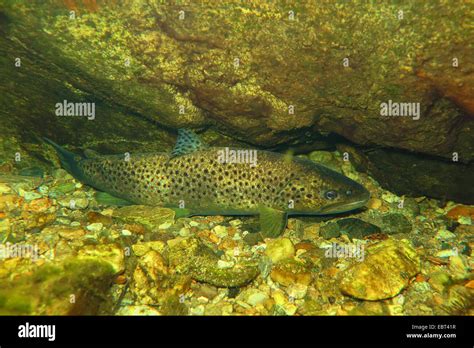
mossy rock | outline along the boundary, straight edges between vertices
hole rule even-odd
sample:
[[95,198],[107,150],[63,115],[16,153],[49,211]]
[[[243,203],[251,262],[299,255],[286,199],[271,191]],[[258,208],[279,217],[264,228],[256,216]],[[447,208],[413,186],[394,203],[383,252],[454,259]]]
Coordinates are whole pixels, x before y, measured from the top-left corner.
[[82,260],[72,258],[64,261],[60,264],[46,264],[39,267],[30,275],[25,275],[12,281],[0,284],[0,315],[89,315],[98,314],[101,309],[107,310],[107,292],[112,283],[114,271],[109,263],[94,259]]
[[188,274],[197,281],[207,283],[219,287],[238,287],[246,285],[256,278],[260,272],[258,268],[258,262],[254,260],[244,260],[230,268],[218,268],[219,257],[208,247],[195,238],[185,239],[170,247],[169,254],[170,264],[175,268],[178,273],[184,274]]

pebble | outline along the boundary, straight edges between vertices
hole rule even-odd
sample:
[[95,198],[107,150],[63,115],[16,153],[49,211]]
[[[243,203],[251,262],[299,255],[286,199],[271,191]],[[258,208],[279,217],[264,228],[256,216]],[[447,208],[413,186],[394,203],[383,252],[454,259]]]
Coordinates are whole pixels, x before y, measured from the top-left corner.
[[465,287],[472,289],[474,289],[474,280],[472,280],[468,281],[465,285]]
[[123,275],[118,275],[115,279],[115,281],[114,281],[116,284],[123,285],[127,283],[127,277]]
[[72,221],[67,218],[63,216],[59,216],[56,218],[56,222],[64,225],[70,225]]
[[435,253],[434,256],[441,258],[446,258],[457,255],[458,253],[459,252],[455,249],[445,249],[447,250],[442,250]]
[[290,239],[286,238],[282,238],[280,239],[272,240],[267,243],[267,247],[264,253],[270,258],[273,263],[277,263],[281,261],[286,259],[291,258],[295,255],[295,249]]
[[13,190],[10,187],[5,184],[0,182],[0,194],[10,193]]
[[101,223],[105,226],[109,226],[113,223],[113,219],[109,216],[104,215],[100,213],[92,211],[89,211],[87,214],[87,218],[89,223]]
[[217,266],[219,269],[223,269],[232,268],[234,266],[234,262],[233,261],[229,261],[219,260],[218,259]]
[[172,226],[172,222],[166,222],[164,223],[159,225],[158,228],[161,229],[165,230],[171,227]]
[[103,224],[99,222],[95,223],[93,223],[86,226],[86,229],[93,232],[100,232],[103,228]]
[[312,240],[317,238],[320,232],[320,225],[318,224],[312,224],[303,228],[303,239]]
[[201,304],[207,304],[209,301],[209,299],[203,296],[197,298],[197,302]]
[[62,198],[58,200],[59,205],[63,207],[65,207],[72,210],[79,210],[84,209],[88,207],[89,203],[88,199],[84,197],[78,197],[73,195],[69,195]]
[[218,290],[216,287],[206,284],[201,284],[197,283],[193,288],[193,294],[197,297],[204,297],[208,299],[209,300],[213,300],[218,294]]
[[190,309],[190,315],[200,316],[204,315],[205,309],[204,305],[200,305],[196,307]]
[[219,226],[215,226],[212,230],[219,238],[223,238],[227,236],[227,228],[225,226],[217,225]]
[[178,231],[179,236],[184,237],[190,236],[191,235],[190,232],[189,228],[184,227],[182,228],[181,228],[179,232]]
[[128,230],[124,229],[121,231],[121,234],[124,236],[131,236],[132,234],[132,232]]
[[474,219],[474,206],[473,206],[458,205],[451,209],[450,209],[446,215],[449,219],[457,220],[461,217],[469,217]]
[[252,290],[254,291],[248,291],[251,292],[245,295],[245,301],[252,306],[255,306],[266,301],[269,297],[266,293],[253,289]]
[[10,231],[10,225],[11,227],[10,219],[6,218],[7,219],[0,219],[0,233],[5,233]]
[[15,209],[19,207],[22,203],[23,199],[15,195],[4,195],[0,196],[0,211],[5,211],[7,212]]
[[456,238],[456,235],[453,233],[447,230],[446,230],[443,229],[438,231],[435,237],[437,239],[444,240],[448,240]]
[[303,284],[296,283],[289,285],[286,289],[286,293],[291,297],[295,299],[303,299],[305,296],[307,292],[308,288],[308,286]]
[[275,266],[270,273],[270,278],[275,282],[283,286],[289,286],[296,283],[304,285],[309,285],[312,279],[311,273],[304,268],[304,266],[295,262],[288,262]]
[[381,200],[377,198],[371,198],[367,203],[367,207],[370,209],[375,209],[375,210],[379,209],[382,205],[382,200]]
[[386,191],[382,194],[382,196],[381,198],[385,201],[389,203],[396,203],[400,202],[401,198],[396,195]]
[[470,217],[462,216],[457,219],[457,222],[462,225],[472,225],[472,218]]
[[[86,233],[82,228],[72,227],[60,226],[56,226],[58,227],[53,227],[58,231],[56,231],[61,237],[69,240],[73,240],[78,239],[84,236]],[[53,228],[52,226],[50,229]]]
[[242,221],[237,219],[233,220],[232,219],[229,223],[231,226],[236,227],[241,225],[242,223]]
[[19,195],[25,199],[26,201],[30,201],[35,199],[42,198],[42,195],[39,193],[35,191],[24,191],[23,189],[19,189]]
[[38,213],[44,212],[50,208],[51,206],[51,201],[47,198],[40,198],[32,200],[24,205],[23,209],[27,211]]
[[67,183],[60,184],[54,187],[51,191],[51,195],[56,196],[69,193],[74,192],[76,188],[75,184],[71,182]]
[[381,229],[377,226],[356,218],[347,218],[336,221],[338,225],[342,234],[346,234],[352,242],[352,239],[362,239],[367,236],[374,234],[380,233]]
[[120,307],[118,311],[117,312],[118,315],[129,316],[158,316],[163,315],[157,309],[151,306],[143,305],[134,305],[130,306],[126,306]]

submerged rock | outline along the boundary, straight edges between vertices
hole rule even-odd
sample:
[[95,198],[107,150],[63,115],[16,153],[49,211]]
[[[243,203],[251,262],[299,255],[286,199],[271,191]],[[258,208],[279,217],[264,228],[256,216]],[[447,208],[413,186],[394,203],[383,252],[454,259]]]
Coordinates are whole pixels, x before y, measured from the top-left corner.
[[130,206],[127,206],[116,209],[113,213],[113,216],[125,222],[130,223],[137,223],[141,224],[150,230],[157,229],[161,224],[174,221],[175,213],[173,210],[165,208],[148,206],[142,205],[134,205]]
[[273,263],[277,263],[283,260],[293,257],[295,253],[295,249],[290,239],[286,238],[276,239],[268,242],[266,247],[265,254],[270,258]]
[[360,152],[354,156],[349,156],[359,170],[366,171],[376,179],[382,187],[397,194],[417,197],[424,196],[441,199],[447,199],[466,204],[474,204],[474,185],[472,185],[472,178],[474,174],[474,163],[464,163],[417,155],[412,153],[386,149],[377,149],[364,154]]
[[305,264],[294,260],[286,260],[288,261],[279,264],[275,266],[272,270],[270,274],[271,279],[275,282],[283,286],[287,287],[293,284],[298,284],[306,286],[310,284],[312,279],[312,276],[310,271]]
[[169,257],[170,265],[174,267],[177,273],[182,274],[188,274],[195,280],[213,285],[217,287],[239,287],[247,284],[253,280],[259,274],[258,263],[252,260],[241,260],[233,266],[229,268],[221,268],[218,266],[219,258],[212,250],[194,238],[189,239],[183,239],[176,242],[170,243]]
[[97,315],[100,310],[109,307],[106,294],[112,283],[113,277],[115,272],[109,263],[94,258],[84,259],[70,258],[59,264],[46,264],[13,280],[0,282],[0,314],[5,315]]
[[321,236],[326,239],[337,238],[341,235],[340,228],[338,224],[334,222],[331,222],[321,227],[319,231]]
[[320,228],[320,233],[322,237],[326,239],[337,238],[342,234],[346,234],[350,239],[364,239],[364,237],[371,236],[369,235],[380,233],[381,229],[377,226],[359,219],[355,218],[345,218],[347,219],[342,219],[335,222],[331,222],[325,225]]
[[381,221],[381,225],[384,233],[389,234],[406,233],[410,233],[412,229],[412,226],[409,220],[403,215],[399,213],[394,213],[390,214],[382,215]]
[[379,243],[367,249],[367,254],[363,263],[354,263],[346,271],[342,272],[342,276],[339,287],[344,294],[363,300],[380,300],[390,298],[395,296],[408,285],[409,279],[420,272],[420,259],[416,252],[406,240],[398,241],[390,239]]

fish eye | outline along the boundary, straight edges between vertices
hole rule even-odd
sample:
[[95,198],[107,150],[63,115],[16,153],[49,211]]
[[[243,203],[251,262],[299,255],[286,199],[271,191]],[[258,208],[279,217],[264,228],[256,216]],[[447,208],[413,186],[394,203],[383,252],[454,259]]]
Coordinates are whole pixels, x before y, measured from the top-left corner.
[[324,195],[326,199],[331,200],[335,199],[337,196],[337,195],[336,191],[330,190],[332,191],[326,191]]
[[352,190],[347,190],[346,193],[346,195],[349,195],[347,196],[352,195]]

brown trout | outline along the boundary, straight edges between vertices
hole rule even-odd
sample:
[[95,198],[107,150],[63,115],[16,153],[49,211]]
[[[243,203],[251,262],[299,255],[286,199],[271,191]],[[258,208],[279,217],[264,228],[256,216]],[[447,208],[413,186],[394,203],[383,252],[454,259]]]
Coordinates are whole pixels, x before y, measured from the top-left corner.
[[56,149],[63,167],[78,180],[97,189],[135,204],[159,206],[172,208],[181,216],[206,215],[260,215],[261,234],[266,237],[276,237],[284,230],[288,215],[323,215],[347,212],[364,206],[369,198],[369,193],[363,186],[341,174],[308,160],[297,158],[291,158],[282,154],[259,150],[210,147],[203,143],[196,134],[188,130],[179,130],[176,146],[171,153],[132,154],[128,157],[123,155],[91,156],[79,156],[64,149],[50,140],[44,139]]

